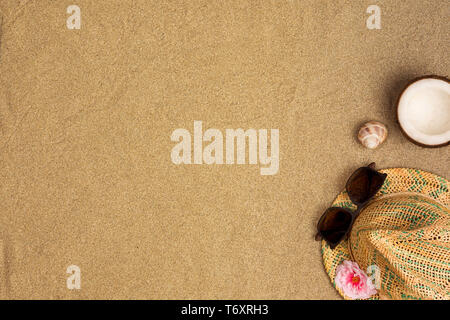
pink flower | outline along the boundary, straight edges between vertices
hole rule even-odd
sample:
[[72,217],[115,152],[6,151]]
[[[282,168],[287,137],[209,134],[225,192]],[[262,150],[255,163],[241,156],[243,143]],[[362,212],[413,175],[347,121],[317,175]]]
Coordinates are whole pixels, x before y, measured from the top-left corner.
[[356,262],[349,261],[345,261],[337,267],[335,281],[337,288],[341,289],[344,294],[348,297],[352,299],[367,299],[371,296],[377,293],[377,291],[371,279],[361,270]]

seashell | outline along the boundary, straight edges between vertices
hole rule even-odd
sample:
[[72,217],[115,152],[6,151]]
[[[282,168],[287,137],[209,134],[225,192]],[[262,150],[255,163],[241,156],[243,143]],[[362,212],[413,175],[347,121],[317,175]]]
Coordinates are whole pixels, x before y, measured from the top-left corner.
[[358,133],[358,139],[364,147],[371,149],[375,149],[386,140],[388,132],[386,126],[379,122],[375,121],[371,121],[364,124],[360,129]]

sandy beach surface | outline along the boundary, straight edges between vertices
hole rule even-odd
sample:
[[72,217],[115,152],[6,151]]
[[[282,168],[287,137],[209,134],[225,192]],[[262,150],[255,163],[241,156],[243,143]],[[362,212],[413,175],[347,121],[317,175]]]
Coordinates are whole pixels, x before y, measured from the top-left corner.
[[[362,1],[286,0],[248,1],[165,1],[71,0],[51,1],[1,0],[0,65],[0,299],[340,299],[324,271],[319,243],[314,241],[316,220],[344,187],[346,179],[356,168],[375,161],[378,167],[416,167],[450,179],[449,149],[423,149],[407,141],[396,123],[395,102],[403,86],[411,79],[428,74],[449,75],[450,6],[448,0]],[[223,133],[228,129],[279,129],[279,171],[273,175],[260,175],[260,164],[207,165],[175,165],[171,159],[173,131],[179,128],[194,132],[194,121],[202,121],[203,132],[212,127]],[[380,148],[372,151],[361,147],[356,138],[357,127],[369,120],[381,121],[389,127],[388,139]],[[66,269],[73,264],[81,269],[81,290],[68,290]],[[67,29],[67,7],[75,4],[81,9],[81,29]],[[368,7],[376,3],[381,9],[381,29],[367,29]]]

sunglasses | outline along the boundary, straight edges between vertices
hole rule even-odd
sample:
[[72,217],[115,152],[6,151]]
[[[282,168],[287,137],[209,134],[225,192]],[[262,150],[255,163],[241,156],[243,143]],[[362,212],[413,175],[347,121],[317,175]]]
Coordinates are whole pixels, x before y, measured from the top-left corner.
[[368,166],[359,168],[351,175],[346,184],[346,190],[350,199],[357,207],[356,211],[351,211],[347,209],[339,207],[331,207],[324,212],[319,221],[317,227],[317,234],[315,239],[318,241],[324,239],[333,250],[342,240],[346,238],[356,218],[364,206],[372,199],[382,186],[387,176],[388,175],[379,172],[375,170],[375,163],[372,163]]

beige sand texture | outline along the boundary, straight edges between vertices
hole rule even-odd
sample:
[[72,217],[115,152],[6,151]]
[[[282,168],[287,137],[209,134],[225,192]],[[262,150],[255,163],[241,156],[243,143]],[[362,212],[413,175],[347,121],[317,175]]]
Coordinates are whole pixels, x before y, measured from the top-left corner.
[[[394,103],[401,88],[409,79],[426,74],[449,75],[449,0],[359,1],[301,0],[229,1],[63,0],[0,0],[1,24],[0,69],[0,298],[91,299],[339,299],[323,268],[319,243],[313,241],[317,219],[344,186],[351,171],[374,160],[379,167],[416,167],[450,178],[449,148],[424,149],[410,143],[401,134],[396,121]],[[180,128],[192,129],[194,120],[202,120],[204,128],[280,129],[280,173],[261,177],[258,165],[174,165],[169,154],[175,143],[169,139],[173,130]],[[389,125],[389,137],[380,149],[369,151],[356,142],[357,127],[367,120],[379,120]],[[366,29],[367,7],[373,4],[381,6],[382,30]],[[66,268],[73,264],[81,268],[81,290],[66,289]],[[68,30],[66,8],[74,3],[81,8],[81,30]]]

